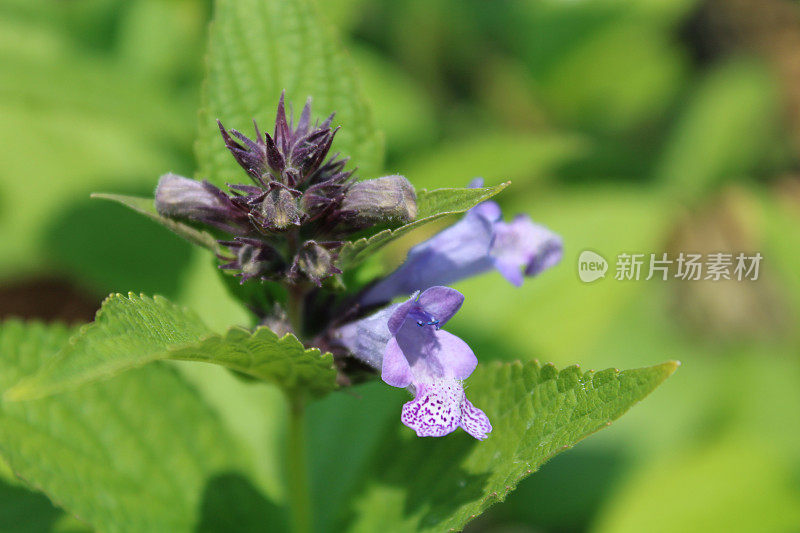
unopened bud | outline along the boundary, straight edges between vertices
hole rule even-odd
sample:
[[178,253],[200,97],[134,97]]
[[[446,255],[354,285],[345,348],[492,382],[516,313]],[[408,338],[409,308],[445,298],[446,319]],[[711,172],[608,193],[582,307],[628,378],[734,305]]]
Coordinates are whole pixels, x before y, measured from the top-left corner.
[[293,225],[300,225],[302,213],[299,208],[295,196],[287,189],[281,186],[276,186],[267,194],[262,203],[260,212],[265,229],[274,230],[284,230]]
[[183,218],[210,225],[229,232],[234,232],[246,230],[248,224],[246,215],[236,208],[227,196],[221,190],[207,182],[202,182],[170,173],[161,177],[155,193],[155,206],[158,213],[162,216],[176,218]]
[[417,213],[416,196],[414,188],[404,176],[394,175],[354,183],[349,189],[343,201],[341,209],[345,217],[355,222],[356,225],[370,225],[377,222],[386,221],[396,223],[406,223],[411,221],[415,218]]
[[336,257],[330,250],[314,241],[306,241],[297,255],[292,269],[294,276],[301,275],[320,286],[322,280],[330,276],[342,272],[334,264]]
[[208,212],[221,207],[219,198],[205,188],[201,182],[170,173],[161,177],[156,190],[155,205],[158,212],[163,216],[191,218],[195,218]]

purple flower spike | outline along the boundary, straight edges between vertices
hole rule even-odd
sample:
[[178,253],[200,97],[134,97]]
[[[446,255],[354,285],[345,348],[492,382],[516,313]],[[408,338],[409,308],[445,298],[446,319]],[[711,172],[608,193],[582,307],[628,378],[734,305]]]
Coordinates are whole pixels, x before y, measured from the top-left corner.
[[467,400],[461,381],[471,375],[477,365],[477,359],[467,344],[459,338],[440,329],[458,310],[463,302],[463,294],[449,287],[433,286],[421,294],[415,293],[407,302],[389,307],[372,316],[341,328],[338,335],[339,341],[360,359],[380,370],[383,381],[392,386],[409,388],[416,397],[404,405],[401,418],[403,423],[414,430],[418,436],[443,436],[452,432],[459,426],[479,440],[485,439],[492,428],[487,416]]
[[[369,289],[361,298],[362,305],[372,305],[389,301],[398,296],[437,285],[450,285],[463,279],[495,269],[499,271],[508,281],[517,286],[522,284],[524,276],[533,276],[558,263],[563,255],[563,246],[561,238],[546,228],[536,224],[526,215],[520,215],[509,223],[503,222],[500,206],[494,202],[488,200],[471,209],[460,221],[410,250],[404,263],[395,271]],[[474,181],[470,186],[479,186],[482,182]]]

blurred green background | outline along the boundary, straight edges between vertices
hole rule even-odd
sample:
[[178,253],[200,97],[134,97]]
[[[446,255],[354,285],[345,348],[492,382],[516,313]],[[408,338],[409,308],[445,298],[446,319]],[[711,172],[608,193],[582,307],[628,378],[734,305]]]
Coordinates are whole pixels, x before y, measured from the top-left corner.
[[[499,199],[508,216],[523,211],[565,237],[565,258],[558,267],[514,290],[495,273],[459,284],[468,301],[450,329],[470,342],[481,360],[537,359],[592,368],[637,367],[679,358],[683,368],[648,400],[605,431],[561,455],[523,483],[509,499],[469,525],[469,531],[589,531],[601,533],[652,531],[800,531],[800,62],[800,4],[787,0],[325,0],[317,3],[349,48],[387,147],[386,173],[402,173],[418,187],[462,186],[475,176],[514,183]],[[198,0],[2,0],[0,14],[0,315],[87,322],[110,291],[158,293],[193,307],[215,328],[249,320],[219,285],[208,257],[149,221],[118,206],[87,198],[94,191],[150,195],[160,174],[171,171],[191,176],[210,2]],[[577,257],[584,248],[599,252],[613,263],[618,253],[760,252],[764,258],[757,282],[614,281],[613,272],[589,286],[577,279]],[[280,404],[273,390],[230,391],[240,384],[196,376],[199,386],[227,412],[247,412],[249,399]],[[333,397],[317,405],[316,444],[337,449],[337,432],[359,421],[326,422],[341,415],[344,399]],[[425,231],[387,250],[381,260],[393,265]],[[271,434],[279,419],[242,429],[254,441]],[[342,473],[319,465],[316,481],[341,480]],[[261,477],[277,476],[274,458],[264,453]],[[394,420],[396,411],[371,415]]]

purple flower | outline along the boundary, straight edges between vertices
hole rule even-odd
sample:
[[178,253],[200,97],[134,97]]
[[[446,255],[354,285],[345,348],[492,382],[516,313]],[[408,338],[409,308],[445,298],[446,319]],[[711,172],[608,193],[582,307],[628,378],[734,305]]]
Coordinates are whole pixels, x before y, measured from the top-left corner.
[[[391,274],[367,290],[360,299],[361,305],[372,305],[392,300],[396,296],[438,285],[449,285],[468,277],[496,269],[510,282],[517,286],[522,284],[524,276],[533,276],[558,263],[563,255],[563,245],[560,237],[544,227],[533,223],[527,215],[518,216],[508,223],[503,221],[500,206],[494,202],[486,201],[473,208],[457,223],[435,235],[430,239],[411,248],[404,263]],[[482,180],[473,182],[470,186],[481,186]]]
[[340,328],[337,335],[338,341],[364,362],[380,370],[383,381],[392,386],[409,388],[416,397],[403,406],[401,419],[404,424],[415,430],[418,436],[443,436],[452,432],[459,426],[480,441],[493,429],[486,415],[467,400],[462,383],[476,369],[477,359],[467,344],[459,338],[440,329],[461,307],[464,297],[456,290],[441,286],[435,286],[414,295],[404,303],[390,306],[372,316]]

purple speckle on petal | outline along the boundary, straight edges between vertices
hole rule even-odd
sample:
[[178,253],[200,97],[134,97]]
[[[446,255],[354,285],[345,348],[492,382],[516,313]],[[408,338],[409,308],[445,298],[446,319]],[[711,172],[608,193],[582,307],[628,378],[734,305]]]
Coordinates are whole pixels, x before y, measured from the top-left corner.
[[460,422],[460,426],[468,433],[475,438],[479,440],[485,440],[492,429],[491,423],[483,411],[475,407],[466,397],[462,406],[462,413]]
[[405,425],[415,430],[417,435],[421,437],[440,437],[455,431],[459,424],[461,416],[461,404],[464,399],[464,392],[460,384],[455,381],[449,381],[423,385],[418,384],[416,398],[403,406],[401,420]]

